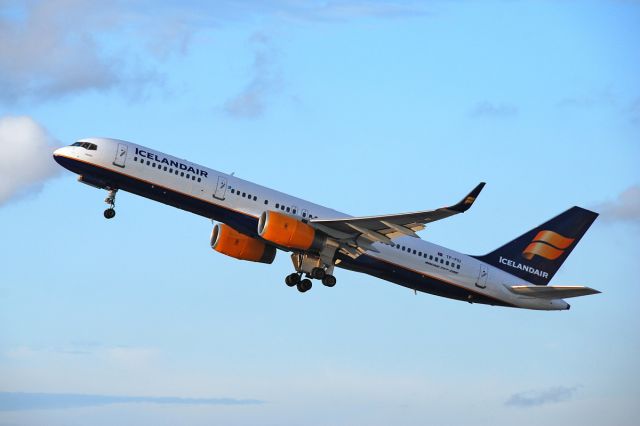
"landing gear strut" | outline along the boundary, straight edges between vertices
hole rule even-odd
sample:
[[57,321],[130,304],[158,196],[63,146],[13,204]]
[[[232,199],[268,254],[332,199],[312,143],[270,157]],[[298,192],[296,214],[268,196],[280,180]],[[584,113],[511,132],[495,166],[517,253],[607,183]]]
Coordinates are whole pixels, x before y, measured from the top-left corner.
[[117,189],[109,189],[108,195],[106,199],[105,198],[105,203],[109,204],[110,207],[104,211],[104,217],[107,219],[112,219],[116,214],[115,209],[115,205]]

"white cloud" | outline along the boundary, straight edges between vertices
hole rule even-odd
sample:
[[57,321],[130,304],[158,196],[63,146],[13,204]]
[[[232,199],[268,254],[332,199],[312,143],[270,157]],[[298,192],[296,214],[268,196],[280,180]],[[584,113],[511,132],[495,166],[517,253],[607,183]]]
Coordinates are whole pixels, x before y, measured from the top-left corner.
[[600,213],[603,220],[611,222],[625,222],[640,223],[640,185],[633,185],[618,195],[617,199],[613,201],[602,203],[594,207],[595,210]]
[[559,403],[571,399],[579,388],[575,386],[572,387],[558,386],[542,390],[534,391],[520,392],[512,395],[504,404],[508,406],[521,407],[530,407],[543,405],[551,403]]
[[29,191],[39,190],[44,182],[60,171],[52,158],[52,152],[59,143],[47,133],[45,129],[28,116],[6,116],[0,118],[0,149],[2,153],[0,157],[0,205]]
[[194,8],[176,11],[169,7],[156,7],[155,2],[146,8],[153,8],[154,13],[139,10],[141,5],[118,2],[96,2],[88,0],[37,0],[20,3],[8,3],[0,19],[0,100],[9,103],[27,100],[47,100],[92,90],[120,89],[126,93],[135,95],[151,84],[159,84],[162,80],[156,71],[141,58],[149,58],[148,52],[157,60],[166,58],[170,52],[184,52],[193,31],[198,27]]
[[91,88],[108,88],[117,83],[119,78],[115,71],[115,64],[101,57],[96,41],[92,34],[98,33],[108,25],[110,12],[108,7],[101,16],[91,12],[91,3],[81,0],[30,1],[23,4],[21,9],[15,6],[13,19],[0,19],[0,37],[3,41],[0,45],[0,98],[11,101],[27,97],[38,99],[42,99]]
[[251,42],[254,46],[254,58],[251,71],[252,73],[251,80],[240,93],[227,101],[224,106],[225,111],[230,115],[234,117],[245,118],[255,118],[263,114],[267,102],[269,97],[280,89],[281,83],[281,74],[275,59],[277,53],[271,44],[269,37],[262,33],[256,33],[251,38]]
[[108,361],[125,367],[136,368],[147,366],[157,358],[159,354],[158,350],[154,348],[142,347],[138,347],[116,346],[116,347],[103,348],[103,353]]
[[516,106],[509,104],[498,104],[486,101],[482,101],[475,105],[471,112],[471,117],[496,117],[500,118],[517,116],[518,112],[518,108]]

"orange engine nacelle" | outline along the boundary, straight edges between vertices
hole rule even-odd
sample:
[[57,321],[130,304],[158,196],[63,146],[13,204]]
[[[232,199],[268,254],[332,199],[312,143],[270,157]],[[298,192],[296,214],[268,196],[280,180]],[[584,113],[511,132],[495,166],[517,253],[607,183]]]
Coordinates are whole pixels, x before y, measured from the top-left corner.
[[239,232],[227,225],[223,224],[216,224],[213,229],[211,236],[211,246],[215,251],[237,259],[257,262],[271,264],[275,258],[276,252],[276,248],[254,238],[248,236]]
[[326,242],[326,236],[321,235],[311,226],[293,217],[274,211],[264,211],[261,216],[258,223],[258,234],[266,240],[285,247],[302,250],[320,250]]

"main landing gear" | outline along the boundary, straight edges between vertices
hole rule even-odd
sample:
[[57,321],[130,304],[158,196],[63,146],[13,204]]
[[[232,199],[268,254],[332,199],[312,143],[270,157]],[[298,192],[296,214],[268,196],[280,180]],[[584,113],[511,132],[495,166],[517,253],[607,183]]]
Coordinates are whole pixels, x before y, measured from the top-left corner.
[[290,287],[296,286],[298,290],[302,293],[306,292],[312,288],[312,283],[311,279],[316,279],[321,281],[324,286],[331,287],[335,286],[337,280],[331,273],[333,270],[333,265],[325,266],[321,261],[319,257],[315,257],[308,254],[293,254],[292,259],[296,272],[289,275],[285,278],[285,283]]
[[110,207],[104,211],[104,217],[107,219],[112,219],[116,214],[115,209],[115,205],[117,189],[109,189],[108,195],[106,199],[105,198],[105,203],[109,204]]

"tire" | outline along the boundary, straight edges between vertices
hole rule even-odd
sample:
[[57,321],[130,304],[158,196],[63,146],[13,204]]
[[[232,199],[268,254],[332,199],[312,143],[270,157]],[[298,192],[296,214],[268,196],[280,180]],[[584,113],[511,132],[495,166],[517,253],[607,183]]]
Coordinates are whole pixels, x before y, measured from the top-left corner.
[[285,278],[285,282],[287,286],[292,287],[296,285],[300,282],[300,276],[296,273],[294,273],[289,275]]
[[312,278],[321,280],[325,277],[326,273],[324,269],[317,267],[312,269],[311,274],[310,274]]
[[335,277],[331,275],[326,275],[322,280],[323,285],[324,285],[328,287],[334,287],[337,281]]
[[106,209],[103,214],[106,219],[112,219],[116,214],[115,210],[111,208],[107,209]]
[[307,279],[302,279],[297,285],[297,289],[302,293],[306,292],[312,288],[312,284],[311,280]]

